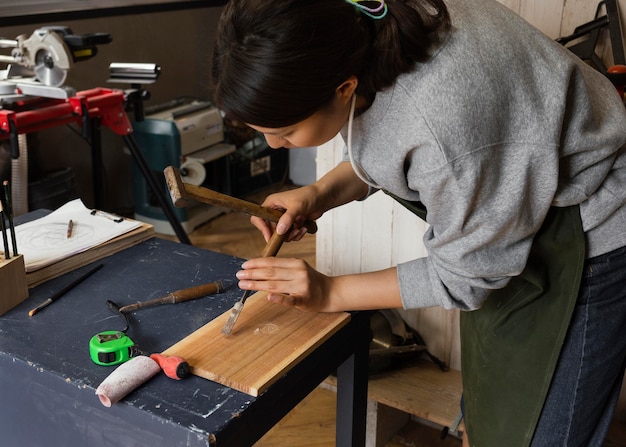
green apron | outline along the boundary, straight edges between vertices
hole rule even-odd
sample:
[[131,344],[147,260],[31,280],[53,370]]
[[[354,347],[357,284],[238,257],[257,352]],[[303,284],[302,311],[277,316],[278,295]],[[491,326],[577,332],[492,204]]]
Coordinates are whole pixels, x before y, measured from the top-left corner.
[[[584,236],[578,205],[566,208],[551,207],[542,227],[535,237],[526,267],[520,275],[513,278],[505,288],[493,291],[479,310],[461,313],[461,354],[466,428],[471,447],[521,447],[530,445],[550,384],[576,303],[584,261],[585,249]],[[387,192],[391,196],[424,220],[427,212],[422,203],[403,200]]]

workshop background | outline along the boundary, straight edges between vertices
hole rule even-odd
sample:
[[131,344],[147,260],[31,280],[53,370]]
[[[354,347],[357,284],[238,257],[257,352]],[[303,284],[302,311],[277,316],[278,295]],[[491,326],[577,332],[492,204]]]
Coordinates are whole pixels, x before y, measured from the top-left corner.
[[[129,90],[130,84],[109,83],[109,64],[113,62],[138,63],[155,63],[161,67],[161,73],[156,83],[144,86],[152,97],[143,104],[148,107],[183,97],[209,100],[211,95],[210,66],[212,45],[221,6],[161,12],[143,13],[100,18],[34,23],[16,26],[5,26],[0,28],[0,37],[12,39],[21,34],[31,34],[37,27],[51,25],[67,25],[74,34],[107,33],[112,36],[112,43],[98,46],[98,54],[91,59],[74,64],[69,71],[65,85],[73,87],[78,91],[99,87]],[[29,182],[34,182],[51,172],[71,168],[79,195],[88,207],[93,206],[94,196],[91,172],[91,154],[89,145],[79,134],[65,127],[57,127],[29,135]],[[132,176],[132,156],[125,150],[122,138],[103,126],[102,133],[105,192],[104,209],[126,214],[133,209]],[[3,159],[8,156],[6,148],[2,152]]]
[[[212,88],[209,75],[212,43],[221,6],[174,11],[131,14],[121,16],[4,26],[0,27],[0,37],[12,39],[21,34],[29,34],[40,25],[66,25],[76,34],[103,32],[112,34],[113,42],[98,47],[99,54],[95,58],[73,65],[66,83],[79,91],[99,86],[126,89],[130,86],[106,83],[109,76],[108,67],[111,62],[145,62],[158,64],[163,70],[157,82],[146,87],[152,96],[145,106],[162,103],[178,97],[192,97],[205,100],[210,99]],[[413,220],[383,196],[326,215],[320,222],[320,230],[317,237],[317,261],[319,270],[336,273],[382,268],[410,256],[423,255],[422,247],[403,247],[400,243],[408,231],[414,231]],[[33,180],[47,172],[70,167],[75,176],[77,191],[88,207],[93,203],[90,148],[78,134],[66,128],[53,128],[30,136],[30,167]],[[592,0],[498,0],[553,38],[571,34],[575,27],[593,20],[600,2]],[[131,156],[124,150],[122,138],[103,128],[103,157],[106,187],[105,208],[122,214],[133,208]],[[405,314],[405,319],[420,331],[432,352],[456,369],[460,368],[457,313],[440,309],[428,309]],[[318,151],[317,168],[318,177],[335,163],[343,144],[335,140]],[[617,418],[626,421],[626,397],[623,391]],[[603,35],[604,49],[601,56],[610,63],[610,45],[606,44],[607,36]],[[626,0],[619,0],[621,22],[625,23]],[[354,226],[355,216],[362,216],[363,227]],[[387,235],[380,230],[384,225],[392,230]],[[370,244],[360,244],[365,239]]]

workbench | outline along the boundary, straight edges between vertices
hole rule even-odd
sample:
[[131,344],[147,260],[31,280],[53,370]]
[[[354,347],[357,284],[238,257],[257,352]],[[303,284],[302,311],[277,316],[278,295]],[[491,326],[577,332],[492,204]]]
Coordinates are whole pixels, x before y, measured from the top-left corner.
[[257,398],[193,375],[177,382],[160,373],[110,408],[103,407],[94,391],[114,368],[94,364],[89,357],[88,344],[91,337],[102,330],[123,330],[124,321],[106,306],[106,299],[121,305],[165,295],[171,291],[218,280],[223,280],[227,288],[223,293],[188,302],[151,307],[129,314],[130,327],[128,334],[144,352],[161,352],[229,309],[241,295],[234,275],[244,260],[237,258],[157,238],[153,238],[101,260],[103,268],[40,312],[29,318],[28,311],[91,267],[87,266],[32,288],[29,298],[0,318],[0,431],[3,445],[36,447],[101,446],[250,446],[274,425],[331,373],[336,372],[338,380],[337,423],[337,446],[364,446],[367,390],[367,360],[369,341],[369,313],[353,313],[350,321]]

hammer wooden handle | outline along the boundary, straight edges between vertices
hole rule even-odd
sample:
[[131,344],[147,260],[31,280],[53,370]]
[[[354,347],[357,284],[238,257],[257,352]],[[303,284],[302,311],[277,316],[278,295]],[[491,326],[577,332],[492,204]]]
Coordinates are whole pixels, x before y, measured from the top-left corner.
[[[277,222],[284,212],[271,208],[265,207],[202,187],[182,182],[179,170],[172,166],[167,166],[164,171],[166,181],[173,204],[177,207],[185,207],[189,205],[191,200],[193,200],[242,212],[251,215],[256,216],[268,221]],[[304,225],[309,233],[315,233],[318,227],[314,221],[306,221]]]
[[177,303],[195,299],[205,296],[221,292],[224,288],[221,281],[210,283],[184,289],[172,292],[165,296],[158,298],[120,307],[119,312],[126,313],[134,311],[138,309],[156,305],[164,304]]

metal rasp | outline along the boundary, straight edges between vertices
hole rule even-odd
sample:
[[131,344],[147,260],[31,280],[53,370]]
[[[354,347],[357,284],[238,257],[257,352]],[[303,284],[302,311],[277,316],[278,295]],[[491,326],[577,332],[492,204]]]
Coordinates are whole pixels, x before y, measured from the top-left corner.
[[[246,290],[238,302],[237,301],[231,310],[227,320],[222,329],[222,333],[229,335],[232,331],[233,327],[237,320],[243,308],[245,302],[252,292],[250,290]],[[280,235],[275,231],[266,245],[260,257],[268,257],[275,256],[278,252],[286,236],[287,235]]]

